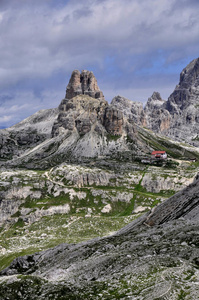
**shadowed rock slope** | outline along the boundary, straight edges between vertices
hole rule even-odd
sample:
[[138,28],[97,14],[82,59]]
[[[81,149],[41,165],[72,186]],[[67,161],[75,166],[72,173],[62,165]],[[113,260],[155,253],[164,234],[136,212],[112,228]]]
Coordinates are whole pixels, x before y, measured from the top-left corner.
[[77,244],[63,244],[52,249],[15,259],[10,266],[1,272],[0,299],[10,299],[11,295],[20,299],[140,299],[198,299],[199,295],[199,269],[199,218],[198,214],[199,202],[199,177],[189,186],[163,203],[119,231],[115,235]]

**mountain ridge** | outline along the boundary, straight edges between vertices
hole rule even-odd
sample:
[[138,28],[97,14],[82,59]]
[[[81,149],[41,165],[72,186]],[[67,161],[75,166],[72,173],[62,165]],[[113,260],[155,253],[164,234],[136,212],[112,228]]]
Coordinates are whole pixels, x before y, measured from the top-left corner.
[[150,146],[141,138],[138,132],[143,131],[145,127],[158,134],[180,141],[188,142],[197,146],[198,142],[198,133],[199,112],[197,108],[197,103],[199,102],[198,79],[198,70],[199,58],[189,64],[181,73],[179,83],[167,101],[163,100],[158,92],[154,92],[144,107],[141,103],[129,100],[120,96],[116,96],[109,105],[98,86],[96,78],[92,72],[84,70],[81,73],[77,70],[73,71],[66,89],[66,95],[58,107],[54,109],[41,111],[15,125],[10,128],[1,130],[0,133],[1,144],[0,155],[2,163],[15,166],[19,165],[34,168],[41,163],[41,168],[51,166],[59,162],[66,160],[81,160],[87,157],[93,159],[99,156],[109,156],[120,157],[124,152],[128,153],[129,158],[132,157],[148,155],[153,150],[158,150]]

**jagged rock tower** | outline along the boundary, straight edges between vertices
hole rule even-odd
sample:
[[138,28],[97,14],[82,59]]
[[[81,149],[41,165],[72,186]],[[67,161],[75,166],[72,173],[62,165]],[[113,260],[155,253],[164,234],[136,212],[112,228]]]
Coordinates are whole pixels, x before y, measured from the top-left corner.
[[98,86],[97,81],[92,71],[83,70],[80,74],[80,70],[74,70],[72,73],[69,83],[66,89],[66,92],[65,99],[70,99],[76,96],[81,94],[83,95],[87,95],[93,98],[99,98],[104,99],[104,95],[103,94],[100,90]]
[[115,107],[110,106],[104,98],[103,92],[99,89],[96,78],[92,72],[84,70],[81,72],[75,69],[72,73],[68,86],[67,85],[65,98],[61,102],[59,106],[59,115],[52,129],[52,137],[56,136],[62,133],[72,132],[77,131],[80,136],[81,136],[91,131],[101,134],[122,135],[124,122],[123,117],[123,113]]

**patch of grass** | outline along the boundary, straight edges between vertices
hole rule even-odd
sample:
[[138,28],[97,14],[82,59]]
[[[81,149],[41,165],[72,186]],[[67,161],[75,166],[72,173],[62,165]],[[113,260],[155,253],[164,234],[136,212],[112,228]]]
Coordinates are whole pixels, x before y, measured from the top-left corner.
[[[118,230],[136,218],[136,215],[128,216],[117,216],[113,217],[99,216],[94,216],[86,218],[82,216],[73,215],[73,216],[64,215],[60,215],[47,216],[27,227],[28,233],[24,231],[24,227],[16,227],[15,225],[1,235],[1,239],[5,242],[1,245],[12,251],[12,253],[0,256],[0,268],[1,270],[8,266],[15,257],[33,253],[50,248],[62,243],[75,243],[87,240],[101,236],[105,236]],[[42,237],[41,234],[47,234]]]
[[148,168],[148,166],[144,171],[141,178],[139,182],[135,187],[134,189],[135,191],[146,192],[146,189],[141,185],[142,183],[142,179],[143,181],[144,175],[145,175]]
[[20,217],[21,213],[18,209],[18,211],[16,213],[11,216],[11,217],[16,218],[16,217]]
[[195,274],[193,270],[187,270],[187,276],[183,279],[186,280],[190,280],[194,274]]
[[24,227],[25,224],[22,218],[18,218],[18,221],[14,224],[13,228],[22,227]]
[[122,136],[120,135],[115,135],[107,134],[107,136],[106,136],[108,141],[116,141]]
[[181,289],[180,293],[178,294],[178,298],[176,299],[180,300],[184,300],[185,298],[188,294],[188,293]]
[[70,202],[71,201],[69,195],[70,194],[66,194],[56,197],[47,198],[41,199],[33,199],[27,198],[25,202],[26,203],[21,204],[20,209],[21,207],[30,208],[38,208],[47,209],[53,206],[56,206],[63,205]]

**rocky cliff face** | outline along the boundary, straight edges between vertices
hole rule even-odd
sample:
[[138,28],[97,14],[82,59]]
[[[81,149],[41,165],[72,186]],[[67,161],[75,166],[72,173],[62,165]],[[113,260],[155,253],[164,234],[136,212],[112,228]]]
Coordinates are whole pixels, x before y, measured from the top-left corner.
[[180,77],[180,81],[166,103],[165,107],[169,112],[172,117],[172,121],[168,135],[177,137],[179,139],[184,139],[194,143],[198,145],[198,137],[199,131],[198,127],[199,121],[199,59],[195,59],[181,72]]
[[54,124],[52,128],[52,137],[56,136],[64,132],[71,132],[75,130],[81,135],[88,133],[91,129],[92,126],[94,131],[96,129],[103,124],[104,120],[105,111],[109,104],[105,100],[97,99],[93,99],[92,97],[85,95],[76,96],[69,100],[64,98],[59,106],[59,114],[57,120]]

